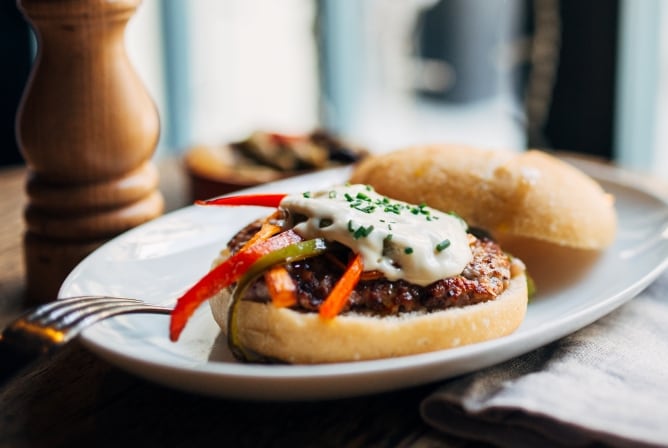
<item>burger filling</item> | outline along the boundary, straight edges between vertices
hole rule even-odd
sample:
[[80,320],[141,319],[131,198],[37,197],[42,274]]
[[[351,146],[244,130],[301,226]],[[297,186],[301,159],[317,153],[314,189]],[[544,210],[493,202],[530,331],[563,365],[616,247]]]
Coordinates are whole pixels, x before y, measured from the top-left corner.
[[212,205],[251,205],[275,207],[276,211],[266,218],[245,226],[228,244],[227,253],[217,261],[217,265],[178,299],[170,321],[170,339],[177,340],[189,317],[203,301],[225,288],[231,288],[231,302],[228,313],[228,338],[230,347],[243,359],[249,358],[239,341],[238,314],[240,300],[251,300],[304,312],[315,312],[324,320],[334,319],[339,313],[352,312],[384,316],[410,312],[427,312],[466,306],[493,300],[505,291],[514,275],[525,270],[520,261],[514,261],[491,239],[469,229],[466,223],[454,213],[445,213],[422,204],[415,205],[381,196],[367,185],[344,185],[321,191],[296,194],[262,194],[217,198],[204,203]]
[[[486,237],[479,238],[468,232],[466,241],[472,257],[459,274],[439,279],[426,285],[419,285],[403,279],[390,280],[381,271],[367,271],[352,292],[344,310],[383,316],[406,312],[435,311],[493,300],[507,288],[512,275],[513,262],[497,243]],[[297,303],[291,309],[315,313],[341,276],[352,251],[342,244],[335,244],[326,254],[285,265],[297,288]],[[267,302],[271,300],[265,281],[261,277],[249,287],[244,296],[245,300]],[[259,221],[247,226],[229,242],[228,249],[235,253],[262,226]]]

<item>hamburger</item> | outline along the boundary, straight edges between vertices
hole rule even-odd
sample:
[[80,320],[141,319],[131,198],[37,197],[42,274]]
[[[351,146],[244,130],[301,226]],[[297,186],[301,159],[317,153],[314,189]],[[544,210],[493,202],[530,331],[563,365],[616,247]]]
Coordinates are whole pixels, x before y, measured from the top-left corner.
[[[357,361],[410,355],[452,348],[502,337],[516,331],[525,317],[530,287],[523,261],[507,253],[485,228],[515,230],[491,211],[472,213],[481,206],[489,206],[495,196],[506,205],[512,204],[511,192],[505,189],[490,193],[490,199],[476,196],[489,188],[513,187],[502,167],[505,155],[486,168],[479,165],[484,159],[473,160],[463,156],[460,150],[439,150],[429,146],[370,158],[355,169],[349,184],[334,186],[326,190],[293,194],[218,198],[204,203],[215,205],[266,205],[277,209],[265,218],[244,226],[222,250],[211,271],[180,298],[171,317],[170,338],[176,340],[193,310],[208,299],[214,319],[227,337],[232,353],[241,360],[256,362],[274,361],[301,364]],[[452,167],[443,157],[466,160],[454,180],[433,166]],[[494,170],[507,182],[479,184]],[[461,183],[475,191],[464,193]],[[541,178],[542,172],[533,172],[533,178]]]
[[[322,363],[387,358],[450,348],[503,336],[515,330],[524,318],[528,295],[523,263],[507,254],[491,239],[468,232],[467,224],[456,214],[442,212],[423,205],[414,205],[379,195],[370,186],[353,184],[334,187],[324,191],[286,195],[280,201],[277,211],[265,219],[247,225],[230,240],[211,272],[232,270],[241,263],[248,248],[257,247],[257,235],[273,235],[264,242],[287,240],[248,264],[248,270],[208,297],[214,318],[228,337],[232,351],[239,358],[247,361],[278,360],[291,363]],[[277,267],[279,272],[278,279],[270,277]],[[172,317],[180,314],[180,300]],[[287,278],[288,286],[275,287]]]

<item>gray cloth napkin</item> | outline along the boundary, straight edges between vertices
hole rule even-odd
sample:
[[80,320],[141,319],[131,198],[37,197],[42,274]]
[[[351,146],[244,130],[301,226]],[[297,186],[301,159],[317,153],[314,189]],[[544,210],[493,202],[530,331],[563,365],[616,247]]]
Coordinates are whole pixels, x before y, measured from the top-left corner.
[[668,446],[668,272],[661,277],[635,298],[606,317],[571,335],[540,349],[502,364],[446,382],[422,402],[421,413],[427,423],[448,434],[508,447],[535,446]]

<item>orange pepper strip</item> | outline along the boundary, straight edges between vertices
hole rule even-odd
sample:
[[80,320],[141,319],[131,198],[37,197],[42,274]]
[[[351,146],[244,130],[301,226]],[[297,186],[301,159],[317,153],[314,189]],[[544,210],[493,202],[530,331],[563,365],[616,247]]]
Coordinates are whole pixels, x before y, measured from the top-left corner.
[[266,240],[257,243],[239,251],[211,270],[179,298],[171,314],[169,334],[172,341],[177,341],[188,320],[199,306],[212,296],[239,279],[255,261],[268,253],[302,240],[300,236],[290,229]]
[[264,276],[273,305],[279,307],[287,307],[295,305],[297,303],[296,286],[294,281],[285,267],[281,265],[277,265],[266,272]]
[[330,252],[325,252],[325,257],[338,267],[343,271],[345,270],[346,266],[340,259]]
[[384,277],[384,274],[380,271],[376,270],[372,270],[370,271],[366,271],[361,274],[360,280],[368,281],[371,280],[376,280]]
[[261,241],[264,241],[280,232],[281,228],[280,226],[266,222],[264,222],[262,226],[258,232],[257,232],[244,244],[240,250],[242,251],[256,244]]
[[322,304],[319,310],[320,317],[326,319],[331,319],[337,316],[344,308],[351,294],[358,282],[363,271],[363,261],[359,252],[348,264],[345,271],[328,296]]

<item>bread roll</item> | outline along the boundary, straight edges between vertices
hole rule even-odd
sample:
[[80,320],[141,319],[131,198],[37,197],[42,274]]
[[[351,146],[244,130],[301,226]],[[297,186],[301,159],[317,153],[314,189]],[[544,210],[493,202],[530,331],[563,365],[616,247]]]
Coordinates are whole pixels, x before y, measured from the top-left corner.
[[[496,299],[486,302],[429,313],[404,313],[389,317],[368,316],[352,313],[342,314],[329,321],[321,319],[318,314],[294,311],[288,308],[278,308],[269,303],[243,301],[239,303],[238,316],[239,340],[243,348],[291,363],[325,363],[368,360],[416,354],[457,347],[496,338],[510,334],[519,327],[525,316],[527,307],[527,281],[523,271],[511,279],[509,287]],[[213,296],[209,303],[215,320],[226,335],[228,327],[228,313],[232,294],[229,288]]]
[[446,212],[454,211],[465,219],[470,226],[482,228],[499,237],[504,234],[536,239],[578,249],[599,250],[609,246],[614,240],[617,222],[612,196],[603,191],[599,184],[580,170],[544,152],[533,150],[521,153],[488,150],[458,145],[435,145],[413,147],[367,158],[356,167],[350,179],[352,183],[369,184],[382,194],[413,203],[423,203]]

